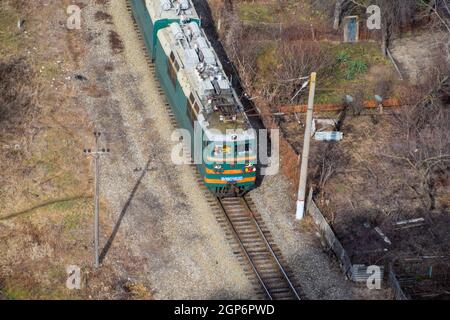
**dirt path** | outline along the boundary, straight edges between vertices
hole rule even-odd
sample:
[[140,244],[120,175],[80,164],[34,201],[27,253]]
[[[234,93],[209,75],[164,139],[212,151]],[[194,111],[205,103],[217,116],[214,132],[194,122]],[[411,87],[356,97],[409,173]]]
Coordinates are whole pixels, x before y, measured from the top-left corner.
[[[83,67],[79,71],[89,80],[79,86],[88,86],[87,93],[80,102],[86,107],[94,125],[105,134],[103,138],[111,149],[111,156],[102,162],[102,191],[109,208],[108,215],[117,224],[110,235],[106,235],[101,242],[111,246],[105,256],[104,263],[120,266],[128,261],[116,261],[114,251],[123,245],[133,257],[143,258],[142,265],[136,266],[140,271],[133,274],[137,280],[152,289],[154,297],[158,299],[181,299],[254,298],[253,290],[242,269],[233,255],[203,196],[190,168],[175,166],[170,160],[172,128],[164,104],[149,70],[143,53],[141,43],[138,39],[124,1],[112,1],[107,5],[100,5],[89,2],[83,11],[90,46]],[[96,11],[108,12],[113,18],[95,22]],[[117,32],[114,48],[122,53],[112,54],[110,42],[111,32]],[[116,235],[120,235],[124,242],[116,243]]]

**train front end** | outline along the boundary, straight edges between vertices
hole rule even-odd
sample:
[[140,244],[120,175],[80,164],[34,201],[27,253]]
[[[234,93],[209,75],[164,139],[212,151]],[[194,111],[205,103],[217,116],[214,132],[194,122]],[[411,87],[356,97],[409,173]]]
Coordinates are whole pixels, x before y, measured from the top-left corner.
[[256,140],[253,136],[249,139],[239,140],[239,135],[231,135],[231,141],[209,141],[204,149],[203,177],[205,185],[218,197],[240,196],[244,194],[255,187],[257,175],[257,153]]

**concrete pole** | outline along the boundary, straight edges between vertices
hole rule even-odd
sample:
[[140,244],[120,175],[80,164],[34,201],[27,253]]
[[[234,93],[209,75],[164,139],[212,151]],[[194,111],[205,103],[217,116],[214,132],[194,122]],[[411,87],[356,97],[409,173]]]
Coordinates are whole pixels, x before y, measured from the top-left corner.
[[308,163],[310,144],[313,113],[314,97],[315,93],[316,77],[316,73],[312,72],[310,79],[310,87],[308,105],[307,111],[306,124],[302,157],[300,173],[300,177],[296,210],[296,219],[299,220],[303,219],[305,207],[306,189]]
[[101,155],[107,154],[110,152],[110,148],[105,149],[105,148],[99,149],[99,138],[102,134],[99,132],[94,132],[95,140],[95,150],[88,149],[84,149],[85,155],[93,157],[94,161],[94,183],[95,187],[94,194],[94,225],[93,229],[94,241],[93,240],[94,248],[94,267],[98,268],[100,263],[99,262],[100,257],[99,256],[99,228],[100,190],[100,159]]
[[[99,267],[99,167],[100,157],[98,153],[94,154],[95,177],[95,201],[94,224],[94,267],[97,268]],[[100,152],[99,151],[98,144],[98,138],[101,133],[96,133],[95,136],[96,152]]]
[[99,157],[97,154],[94,158],[95,168],[95,202],[94,225],[94,267],[97,268],[99,267]]

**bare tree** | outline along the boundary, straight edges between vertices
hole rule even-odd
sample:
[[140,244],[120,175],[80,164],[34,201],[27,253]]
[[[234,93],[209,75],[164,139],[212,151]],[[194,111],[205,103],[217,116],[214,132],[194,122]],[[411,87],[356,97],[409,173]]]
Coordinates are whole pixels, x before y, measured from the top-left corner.
[[[328,73],[324,71],[335,63],[331,53],[322,47],[319,43],[312,41],[291,41],[288,33],[274,45],[272,41],[254,32],[255,26],[244,25],[235,14],[229,14],[227,18],[227,31],[225,35],[224,44],[228,55],[238,70],[243,85],[249,93],[263,97],[268,104],[281,103],[288,103],[305,81],[302,77],[309,75],[312,71],[318,72],[322,80]],[[263,63],[258,63],[258,58],[266,54],[270,57]],[[262,73],[271,75],[270,77],[258,78]],[[286,29],[286,33],[295,32],[295,29]],[[271,28],[271,26],[258,26],[259,30],[263,28]]]
[[450,111],[447,105],[450,94],[448,73],[440,73],[430,90],[411,108],[406,110],[397,115],[395,124],[398,129],[398,135],[391,143],[389,152],[384,152],[380,155],[391,159],[396,163],[404,165],[412,171],[412,176],[405,175],[406,182],[410,188],[422,198],[427,209],[431,210],[435,209],[436,181],[450,169]]
[[343,4],[347,1],[345,0],[336,0],[335,4],[334,15],[334,19],[333,28],[336,30],[338,30],[340,22],[340,19],[342,11]]
[[269,66],[269,71],[273,76],[270,80],[265,82],[263,86],[264,94],[271,103],[284,104],[289,103],[301,87],[304,81],[303,77],[307,76],[313,71],[317,72],[323,82],[327,75],[326,70],[333,65],[335,61],[329,52],[321,47],[317,42],[309,41],[282,41],[277,47],[275,52],[277,59],[277,63]]
[[319,161],[319,169],[316,174],[318,178],[318,185],[320,192],[323,192],[324,187],[331,177],[336,174],[339,169],[344,167],[348,164],[349,160],[349,156],[342,150],[337,143],[330,143],[326,148],[324,152],[320,155],[321,159]]

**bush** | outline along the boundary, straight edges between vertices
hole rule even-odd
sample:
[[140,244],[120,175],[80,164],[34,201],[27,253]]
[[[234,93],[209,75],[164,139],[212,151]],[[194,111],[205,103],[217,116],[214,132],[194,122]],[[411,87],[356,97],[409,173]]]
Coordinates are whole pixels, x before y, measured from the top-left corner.
[[337,59],[339,63],[344,63],[348,62],[350,58],[349,54],[345,51],[342,51],[338,53]]
[[364,61],[360,60],[353,60],[348,63],[348,67],[345,73],[345,79],[348,80],[353,80],[357,74],[362,74],[366,72],[367,72],[368,67],[366,63]]

